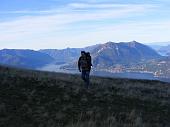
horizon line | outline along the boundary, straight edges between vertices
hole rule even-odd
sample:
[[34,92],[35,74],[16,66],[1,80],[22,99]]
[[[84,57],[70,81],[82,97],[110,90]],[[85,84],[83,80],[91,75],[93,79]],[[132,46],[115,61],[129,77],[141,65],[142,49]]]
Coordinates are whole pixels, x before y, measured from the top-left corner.
[[[72,47],[58,48],[41,48],[37,49],[31,48],[11,48],[3,47],[5,48],[0,48],[0,50],[10,49],[11,50],[34,50],[35,51],[49,49],[54,49],[55,51],[55,49],[59,50],[68,49],[81,49],[93,46],[98,45],[105,44],[109,42],[116,43],[126,43],[135,42],[140,43],[145,45],[149,45],[147,46],[152,45],[158,45],[159,47],[159,45],[163,46],[170,45],[170,41],[158,42],[148,42],[150,43],[141,42],[134,40],[132,41],[126,41],[128,42],[124,41],[117,42],[113,41],[108,41],[104,43],[98,43],[86,46],[80,47]],[[153,44],[156,43],[158,44]],[[160,45],[163,44],[165,45]]]

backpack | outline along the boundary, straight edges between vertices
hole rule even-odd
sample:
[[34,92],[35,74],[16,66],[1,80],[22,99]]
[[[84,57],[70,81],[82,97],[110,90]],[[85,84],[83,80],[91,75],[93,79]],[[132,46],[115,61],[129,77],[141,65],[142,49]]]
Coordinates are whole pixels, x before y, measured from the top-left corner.
[[87,57],[80,57],[79,61],[80,63],[81,68],[86,70],[87,68],[88,70],[88,64]]
[[88,51],[86,54],[86,58],[88,66],[91,67],[92,66],[91,57],[90,53]]
[[80,68],[80,65],[82,69],[85,70],[90,70],[92,65],[91,60],[91,58],[90,53],[85,53],[85,57],[82,57],[82,55],[79,59],[78,65]]

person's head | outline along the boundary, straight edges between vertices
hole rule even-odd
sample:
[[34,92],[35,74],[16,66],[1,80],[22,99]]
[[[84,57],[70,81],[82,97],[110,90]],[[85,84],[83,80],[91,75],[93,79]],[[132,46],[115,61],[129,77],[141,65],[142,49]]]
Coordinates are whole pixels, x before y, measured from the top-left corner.
[[85,53],[88,55],[86,56],[90,56],[90,52]]
[[86,54],[86,52],[85,51],[81,51],[81,56],[85,56]]

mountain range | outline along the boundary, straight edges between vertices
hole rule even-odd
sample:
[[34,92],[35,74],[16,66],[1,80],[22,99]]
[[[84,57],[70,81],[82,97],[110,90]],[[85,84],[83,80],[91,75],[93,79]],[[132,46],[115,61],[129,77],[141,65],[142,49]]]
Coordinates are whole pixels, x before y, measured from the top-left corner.
[[60,49],[62,50],[56,49],[47,49],[39,50],[39,52],[47,54],[53,58],[55,59],[56,63],[57,64],[61,64],[66,63],[70,61],[72,61],[76,59],[77,59],[77,58],[80,54],[81,49],[79,48],[68,48],[64,49]]
[[126,43],[124,42],[119,43],[109,42],[108,42],[104,44],[100,44],[83,48],[69,48],[60,50],[54,49],[50,49],[40,50],[40,52],[45,53],[49,55],[55,59],[57,63],[72,63],[77,60],[80,55],[80,51],[83,50],[88,51],[90,52],[93,59],[93,61],[94,67],[103,66],[105,67],[112,66],[115,64],[122,64],[127,65],[125,64],[135,63],[141,61],[158,58],[161,57],[156,51],[147,46],[142,44],[135,41],[134,41]]
[[109,67],[117,64],[126,65],[127,65],[135,63],[142,61],[145,61],[151,59],[155,59],[161,57],[158,53],[149,47],[140,43],[136,42],[137,41],[134,41],[126,43],[122,42],[118,43],[110,42],[103,44],[99,46],[92,51],[93,61],[94,66],[97,67]]
[[160,50],[159,48],[158,52],[165,55],[170,55],[170,45],[166,45],[168,46],[164,46],[160,47]]
[[87,46],[89,47],[81,48],[74,48],[58,49],[42,49],[38,51],[44,53],[45,53],[52,57],[56,60],[56,64],[69,63],[74,61],[77,60],[80,55],[81,50],[82,51],[86,51],[90,52],[92,51],[100,45],[99,43],[99,45]]
[[4,50],[0,50],[0,64],[13,66],[17,67],[26,68],[36,69],[35,68],[44,66],[50,63],[54,62],[54,58],[53,58],[48,55],[47,54],[32,50],[28,50],[14,49],[2,49]]
[[0,60],[1,58],[0,64],[4,64],[9,65],[21,67],[32,68],[39,68],[48,64],[54,63],[56,64],[60,64],[69,63],[69,67],[72,64],[76,64],[76,62],[82,50],[90,52],[93,59],[93,67],[98,68],[105,68],[113,66],[118,64],[123,65],[128,65],[152,59],[156,59],[162,57],[156,51],[149,47],[145,45],[135,41],[131,41],[133,42],[126,42],[128,43],[122,42],[119,43],[109,42],[102,44],[95,45],[83,48],[69,48],[58,50],[60,49],[43,49],[38,51],[30,50],[5,49],[1,50],[0,51]]
[[[55,49],[42,49],[37,51],[31,50],[8,49],[6,49],[0,50],[0,60],[1,58],[0,64],[13,66],[18,67],[36,69],[50,71],[54,71],[65,72],[68,70],[77,70],[77,61],[80,55],[80,52],[83,50],[87,52],[90,52],[92,57],[93,71],[102,71],[114,73],[121,72],[135,72],[133,71],[151,72],[148,70],[152,70],[152,74],[157,73],[157,69],[159,65],[164,66],[164,64],[159,64],[163,62],[162,61],[165,63],[166,67],[169,67],[170,66],[168,61],[163,59],[164,57],[162,56],[156,51],[148,46],[135,41],[130,41],[132,42],[123,42],[117,43],[113,42],[109,42],[102,44],[93,45],[88,47],[82,48],[77,48]],[[165,71],[162,76],[162,71],[161,74],[162,77],[166,77],[168,76],[164,74],[167,73],[169,77],[169,74],[168,70],[164,67],[160,67],[167,71]],[[149,65],[147,69],[143,69],[143,66],[146,62],[148,66]],[[153,62],[147,62],[149,61],[154,61],[154,66],[155,70],[149,68],[153,65]],[[159,59],[159,61],[155,60]]]
[[6,49],[0,50],[0,56],[1,60],[0,63],[3,64],[26,67],[34,67],[32,68],[43,66],[43,65],[51,63],[55,61],[55,64],[72,63],[76,61],[80,55],[80,53],[82,50],[90,52],[93,59],[93,66],[96,67],[109,67],[118,64],[126,65],[131,64],[142,61],[159,58],[162,57],[156,51],[149,47],[143,44],[133,41],[131,42],[126,42],[128,43],[122,42],[118,43],[110,42],[105,43],[87,47],[83,48],[69,48],[58,50],[60,49],[43,49],[38,51],[30,50],[24,50]]
[[163,43],[163,45],[162,45],[158,43],[157,45],[151,44],[148,45],[155,50],[160,54],[164,56],[170,56],[170,42],[166,42],[168,43]]
[[[106,69],[106,68],[115,66],[120,65],[127,66],[132,65],[149,60],[153,59],[157,59],[163,57],[156,52],[156,51],[149,47],[145,45],[135,41],[131,41],[133,42],[126,42],[128,43],[122,42],[119,43],[109,42],[102,44],[97,45],[97,46],[90,51],[91,52],[93,67],[96,68],[100,69],[102,68]],[[61,68],[66,68],[64,69],[71,68],[76,68],[77,66],[77,59],[75,59],[72,63]],[[78,59],[78,56],[77,57]]]

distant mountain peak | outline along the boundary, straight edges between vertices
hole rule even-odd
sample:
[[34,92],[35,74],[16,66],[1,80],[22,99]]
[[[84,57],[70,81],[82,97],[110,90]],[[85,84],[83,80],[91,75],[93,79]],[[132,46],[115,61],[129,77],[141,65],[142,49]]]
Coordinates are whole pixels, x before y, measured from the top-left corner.
[[140,43],[134,40],[128,43]]
[[153,50],[149,47],[136,41],[133,41],[129,42],[122,42],[118,43],[112,42],[108,42],[104,44],[100,45],[100,47],[96,48],[94,52],[92,54],[94,60],[94,66],[98,66],[105,67],[113,66],[115,64],[126,64],[126,65],[131,63],[135,63],[141,61],[150,59],[154,59],[160,57],[160,55],[158,54]]
[[105,49],[106,48],[114,48],[117,44],[117,43],[109,41],[109,42],[106,43],[101,46]]
[[138,44],[142,44],[138,42],[134,40],[135,41],[128,42],[128,43],[130,47],[134,47]]
[[113,45],[117,43],[110,41],[108,42],[107,42],[103,45]]

